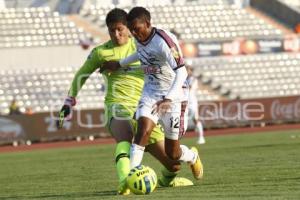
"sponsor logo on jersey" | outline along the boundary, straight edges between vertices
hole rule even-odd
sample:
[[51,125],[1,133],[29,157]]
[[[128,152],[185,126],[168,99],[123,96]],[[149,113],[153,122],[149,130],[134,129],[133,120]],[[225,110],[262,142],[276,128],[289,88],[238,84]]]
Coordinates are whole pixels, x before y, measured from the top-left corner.
[[161,72],[161,68],[158,66],[149,65],[149,66],[144,67],[144,73],[147,74],[160,74]]

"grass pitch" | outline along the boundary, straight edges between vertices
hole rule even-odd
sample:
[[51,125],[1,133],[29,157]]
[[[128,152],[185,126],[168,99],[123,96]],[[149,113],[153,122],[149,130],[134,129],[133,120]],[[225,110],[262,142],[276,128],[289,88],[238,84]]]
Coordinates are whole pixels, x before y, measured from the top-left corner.
[[[205,168],[203,181],[195,181],[188,167],[184,164],[180,174],[194,181],[196,186],[180,188],[157,188],[151,195],[143,196],[132,195],[126,196],[116,196],[117,178],[115,171],[113,155],[114,151],[113,145],[90,146],[64,149],[44,150],[37,151],[0,154],[0,199],[7,200],[44,199],[48,200],[57,199],[65,200],[106,199],[166,199],[181,200],[202,199],[208,200],[213,199],[256,199],[260,200],[279,199],[300,199],[300,131],[280,131],[280,132],[223,136],[207,137],[207,144],[200,146],[200,153]],[[160,177],[160,164],[147,154],[143,163],[154,168]],[[195,137],[181,140],[185,144],[190,146],[195,144]]]

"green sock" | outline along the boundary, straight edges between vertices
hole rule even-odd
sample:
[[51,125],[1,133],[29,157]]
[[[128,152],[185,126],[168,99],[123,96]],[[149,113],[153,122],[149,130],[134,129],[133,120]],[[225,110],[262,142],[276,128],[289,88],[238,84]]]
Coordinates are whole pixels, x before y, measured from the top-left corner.
[[175,177],[177,176],[178,172],[172,172],[168,170],[168,169],[164,167],[161,171],[162,175],[161,180],[160,180],[164,186],[168,186],[171,181],[174,180]]
[[122,142],[117,143],[115,151],[115,155],[116,167],[119,180],[119,182],[123,181],[128,175],[128,174],[130,171],[130,161],[129,157],[130,153],[130,143],[126,141],[122,141]]

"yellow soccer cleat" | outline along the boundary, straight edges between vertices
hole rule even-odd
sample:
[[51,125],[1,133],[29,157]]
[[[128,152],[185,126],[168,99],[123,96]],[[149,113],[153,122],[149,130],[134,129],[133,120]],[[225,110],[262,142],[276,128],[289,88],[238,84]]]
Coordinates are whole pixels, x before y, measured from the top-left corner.
[[186,178],[182,177],[176,177],[171,180],[172,181],[168,181],[168,180],[163,178],[162,176],[158,181],[158,184],[162,187],[179,187],[190,186],[194,185],[192,181]]
[[196,155],[197,156],[196,160],[194,164],[190,164],[191,169],[195,179],[202,179],[203,177],[203,166],[201,161],[199,155],[198,151],[196,147],[191,147],[191,151],[193,151]]
[[130,190],[127,185],[126,179],[125,179],[119,184],[118,189],[118,195],[129,195],[130,194]]

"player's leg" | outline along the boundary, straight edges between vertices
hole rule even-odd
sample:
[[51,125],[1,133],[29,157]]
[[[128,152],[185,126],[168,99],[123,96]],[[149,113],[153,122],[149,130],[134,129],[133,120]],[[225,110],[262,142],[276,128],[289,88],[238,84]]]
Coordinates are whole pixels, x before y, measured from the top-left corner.
[[148,152],[157,159],[160,163],[164,165],[166,169],[172,172],[176,172],[180,170],[181,166],[180,162],[169,158],[168,157],[165,151],[164,137],[165,137],[162,127],[160,125],[156,125],[151,133],[150,137],[148,141],[148,145],[146,147],[146,151]]
[[158,179],[158,183],[162,186],[169,186],[171,181],[174,180],[177,175],[177,173],[180,169],[180,162],[176,161],[174,161],[168,158],[165,152],[164,143],[164,134],[162,130],[161,131],[161,126],[157,125],[153,130],[150,137],[148,141],[149,144],[147,145],[145,150],[151,154],[154,157],[164,166],[162,170],[161,169],[162,177]]
[[[185,128],[183,118],[185,114],[186,109],[186,105],[182,105],[179,103],[173,103],[172,106],[172,110],[166,113],[161,116],[161,122],[165,132],[165,150],[168,157],[173,160],[178,160],[186,162],[192,162],[193,156],[194,158],[194,153],[191,151],[187,151],[185,150],[189,148],[184,148],[184,145],[180,145],[179,139],[181,135],[185,132]],[[183,155],[184,160],[180,159]]]
[[165,187],[171,187],[188,186],[193,185],[193,182],[183,177],[177,177],[177,175],[180,169],[181,165],[179,161],[176,161],[169,159],[165,152],[164,141],[164,133],[161,126],[157,125],[153,130],[148,141],[149,144],[146,147],[146,151],[148,152],[159,161],[163,166],[161,173],[162,175],[158,180],[159,185]]
[[200,120],[195,120],[196,132],[198,134],[198,138],[197,143],[200,144],[205,144],[205,140],[204,135],[203,126]]
[[119,181],[118,192],[118,194],[125,195],[129,194],[131,192],[130,191],[127,187],[126,182],[126,178],[130,170],[130,158],[129,160],[130,148],[131,142],[133,138],[133,133],[132,128],[129,122],[130,121],[126,121],[118,120],[112,118],[110,124],[110,131],[112,135],[116,142],[115,153],[115,160],[117,173]]
[[[130,153],[130,147],[133,137],[133,129],[131,121],[129,119],[131,116],[130,110],[123,109],[124,113],[119,113],[118,112],[119,116],[115,116],[114,112],[110,108],[112,107],[106,107],[106,115],[108,119],[108,122],[106,126],[108,130],[116,141],[115,154],[115,160],[117,173],[119,181],[118,193],[124,195],[129,194],[130,192],[126,185],[126,178],[130,170],[130,161],[129,157]],[[122,121],[122,116],[124,118]]]
[[148,143],[148,141],[153,130],[156,125],[152,120],[146,117],[140,117],[138,120],[137,134],[136,135],[134,139],[134,143],[138,144],[142,146],[146,146]]
[[129,121],[124,121],[120,120],[112,119],[110,125],[110,127],[111,133],[116,142],[115,156],[117,168],[119,180],[121,180],[125,178],[128,174],[130,170],[129,161],[130,146],[133,138],[133,133],[131,125]]
[[[164,166],[161,170],[161,175],[162,175],[158,180],[159,185],[163,187],[173,187],[188,186],[193,185],[193,182],[186,178],[182,177],[177,177],[177,175],[180,169],[180,162],[169,159],[165,152],[164,144],[164,140],[163,139],[153,143],[151,142],[155,140],[159,137],[156,137],[156,132],[152,133],[149,142],[152,143],[146,146],[146,151],[148,152],[159,161]],[[164,135],[161,136],[164,137]]]
[[151,133],[153,129],[156,125],[158,119],[157,115],[154,115],[152,111],[153,111],[153,106],[156,102],[156,100],[151,98],[147,95],[142,95],[141,99],[139,103],[138,108],[136,112],[137,123],[137,130],[136,135],[135,135],[133,144],[131,145],[130,156],[130,164],[131,168],[132,168],[141,164],[143,157],[144,151],[150,137]]
[[165,187],[173,187],[188,186],[193,185],[193,182],[186,178],[182,177],[177,177],[177,175],[180,169],[180,162],[178,161],[173,160],[169,159],[164,150],[164,144],[163,140],[158,142],[154,143],[147,146],[146,149],[150,154],[158,160],[159,160],[162,165],[164,166],[161,170],[161,175],[162,175],[158,180],[159,185]]
[[145,149],[145,147],[148,143],[148,141],[150,137],[152,131],[155,126],[155,123],[150,119],[146,117],[141,117],[138,119],[138,123],[137,132],[135,136],[133,144],[131,145],[130,158],[130,164],[131,168],[132,168],[141,164],[143,157]]
[[190,113],[191,111],[191,115],[195,125],[195,131],[197,134],[198,138],[197,143],[200,144],[204,144],[205,142],[204,135],[203,126],[200,120],[199,115],[198,107],[198,103],[196,100],[192,105],[189,110]]
[[165,148],[167,156],[171,159],[189,163],[192,169],[195,178],[202,178],[203,173],[203,169],[201,161],[199,157],[198,153],[194,147],[190,149],[184,145],[180,145],[179,138],[185,133],[187,121],[187,112],[186,101],[181,103],[173,103],[172,110],[161,117],[162,124],[165,131]]

